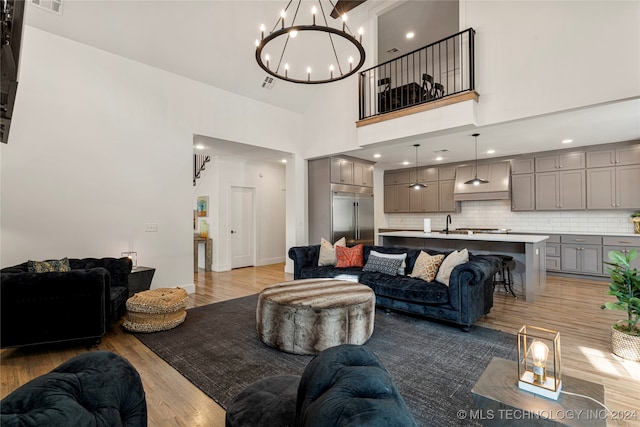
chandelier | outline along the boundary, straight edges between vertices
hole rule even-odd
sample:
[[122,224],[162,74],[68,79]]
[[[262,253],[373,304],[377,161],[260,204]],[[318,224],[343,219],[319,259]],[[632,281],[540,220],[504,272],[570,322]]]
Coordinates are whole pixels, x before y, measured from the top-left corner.
[[[279,79],[295,83],[308,84],[321,84],[341,80],[355,73],[363,66],[365,59],[365,52],[362,46],[362,27],[357,39],[348,26],[346,13],[341,16],[341,27],[336,28],[329,25],[322,0],[305,2],[313,6],[301,9],[302,0],[297,0],[297,6],[293,0],[289,0],[270,32],[265,34],[266,29],[264,25],[260,26],[261,36],[256,42],[256,51],[255,56],[259,66],[269,74]],[[330,8],[335,8],[333,2],[329,0]]]

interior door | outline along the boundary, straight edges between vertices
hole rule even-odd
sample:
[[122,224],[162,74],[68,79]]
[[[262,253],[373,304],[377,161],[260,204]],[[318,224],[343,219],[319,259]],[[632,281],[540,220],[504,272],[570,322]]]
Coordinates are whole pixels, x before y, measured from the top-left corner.
[[254,220],[255,216],[254,209],[254,203],[255,189],[242,187],[232,187],[231,190],[230,244],[231,248],[231,268],[239,268],[255,265],[255,241]]

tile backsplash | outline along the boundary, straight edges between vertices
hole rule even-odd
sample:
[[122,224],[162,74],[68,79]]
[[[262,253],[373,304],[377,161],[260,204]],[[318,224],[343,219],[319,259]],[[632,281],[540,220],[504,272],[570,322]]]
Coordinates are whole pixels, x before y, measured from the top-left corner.
[[[548,212],[512,212],[510,200],[498,200],[494,201],[475,201],[461,202],[461,213],[452,213],[451,229],[460,228],[505,228],[513,231],[532,232],[618,233],[633,233],[633,224],[630,220],[631,210],[610,211],[604,210]],[[445,229],[446,214],[435,213],[415,214],[385,214],[386,226],[378,224],[378,228],[392,228],[414,230],[423,230],[423,218],[430,218],[432,230]]]

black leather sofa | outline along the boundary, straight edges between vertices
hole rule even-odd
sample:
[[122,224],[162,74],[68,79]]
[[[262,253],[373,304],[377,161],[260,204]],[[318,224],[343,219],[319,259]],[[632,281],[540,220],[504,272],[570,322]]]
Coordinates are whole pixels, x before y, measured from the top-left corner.
[[144,389],[138,372],[127,360],[113,353],[105,351],[91,351],[72,358],[48,373],[32,380],[12,392],[0,402],[0,424],[4,427],[79,426],[104,426],[147,427],[147,409]]
[[360,426],[375,427],[418,427],[386,368],[372,351],[361,345],[345,344],[325,349],[311,360],[301,376],[287,375],[268,377],[252,384],[235,397],[226,410],[226,427],[271,427],[275,426],[310,427]]
[[[451,274],[449,286],[436,281],[427,282],[423,280],[409,277],[420,253],[420,249],[376,246],[364,246],[364,260],[365,264],[372,250],[380,253],[397,254],[407,253],[405,275],[394,276],[376,272],[363,272],[361,268],[338,268],[331,266],[318,266],[320,245],[291,247],[287,255],[294,261],[294,279],[317,278],[335,278],[360,282],[372,288],[376,295],[376,304],[381,307],[453,323],[468,331],[474,322],[489,312],[493,305],[493,277],[497,271],[500,262],[498,258],[487,255],[469,255],[469,261],[454,268]],[[424,249],[430,255],[450,253]]]
[[0,270],[1,291],[0,332],[0,348],[14,347],[83,339],[96,343],[125,312],[128,295],[128,276],[132,269],[132,261],[128,258],[94,258],[76,259],[70,258],[69,263],[71,270],[66,272],[51,272],[39,273],[29,272],[27,262]]

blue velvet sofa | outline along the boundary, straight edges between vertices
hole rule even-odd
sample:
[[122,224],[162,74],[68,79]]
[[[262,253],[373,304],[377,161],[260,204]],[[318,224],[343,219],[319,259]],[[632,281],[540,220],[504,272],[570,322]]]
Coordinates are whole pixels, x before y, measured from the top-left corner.
[[30,272],[27,262],[0,270],[1,289],[0,330],[0,348],[15,347],[75,340],[86,340],[92,344],[97,343],[110,327],[124,315],[129,292],[128,285],[128,276],[132,269],[132,261],[128,258],[90,258],[80,259],[68,258],[70,271]]
[[[461,326],[463,330],[468,330],[474,322],[489,312],[493,305],[493,277],[499,267],[499,258],[487,255],[469,255],[469,261],[456,267],[451,273],[449,286],[436,281],[427,282],[421,279],[409,277],[420,252],[418,249],[376,246],[364,246],[364,259],[365,265],[372,250],[380,253],[397,254],[407,253],[405,275],[394,276],[376,272],[363,272],[361,268],[338,268],[331,266],[318,266],[320,245],[291,247],[287,255],[294,261],[294,279],[317,278],[334,278],[359,282],[372,288],[376,295],[376,304],[384,308],[448,322]],[[430,255],[450,253],[424,249]]]

